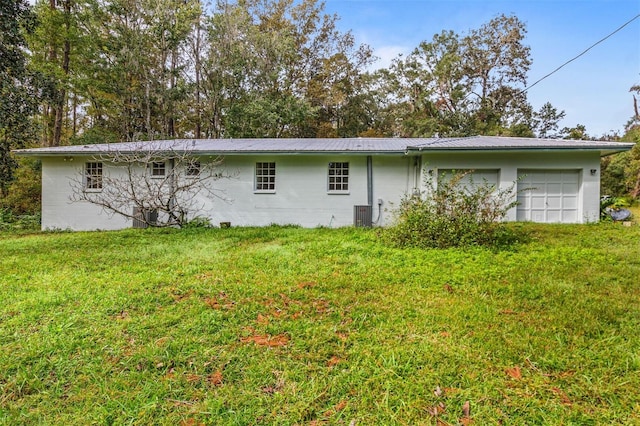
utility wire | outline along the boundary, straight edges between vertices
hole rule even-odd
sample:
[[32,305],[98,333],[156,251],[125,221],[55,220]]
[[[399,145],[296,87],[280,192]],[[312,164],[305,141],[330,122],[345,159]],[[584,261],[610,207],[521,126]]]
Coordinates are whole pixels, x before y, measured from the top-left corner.
[[590,46],[586,49],[576,56],[567,61],[552,71],[536,81],[532,84],[524,89],[523,89],[521,93],[527,92],[530,89],[542,81],[555,73],[570,63],[574,61],[585,54],[593,48],[606,40],[621,30],[635,20],[640,18],[640,14],[638,14],[618,28],[606,36]]

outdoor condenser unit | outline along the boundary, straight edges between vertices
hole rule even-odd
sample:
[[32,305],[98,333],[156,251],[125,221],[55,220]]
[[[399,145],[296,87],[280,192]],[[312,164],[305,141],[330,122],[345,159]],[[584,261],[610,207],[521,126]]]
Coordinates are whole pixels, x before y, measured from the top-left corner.
[[372,227],[372,205],[355,205],[354,208],[354,227]]
[[157,222],[158,214],[157,210],[146,209],[142,209],[138,207],[134,207],[133,212],[133,228],[147,228],[150,224],[154,224]]

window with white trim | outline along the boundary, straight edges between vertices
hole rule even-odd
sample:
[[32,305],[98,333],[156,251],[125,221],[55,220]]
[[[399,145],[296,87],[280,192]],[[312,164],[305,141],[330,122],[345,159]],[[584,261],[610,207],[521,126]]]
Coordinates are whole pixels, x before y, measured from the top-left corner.
[[194,178],[200,175],[201,167],[201,163],[198,161],[193,160],[195,161],[191,161],[187,164],[186,171],[186,176],[189,177]]
[[349,187],[349,162],[330,162],[328,168],[328,192],[344,192],[348,191]]
[[255,191],[275,191],[276,167],[276,162],[257,162],[255,170]]
[[85,165],[85,190],[101,190],[103,186],[103,180],[102,182],[103,172],[103,162],[87,162]]
[[164,162],[152,162],[151,165],[151,177],[154,178],[161,178],[165,177],[166,173],[166,163]]

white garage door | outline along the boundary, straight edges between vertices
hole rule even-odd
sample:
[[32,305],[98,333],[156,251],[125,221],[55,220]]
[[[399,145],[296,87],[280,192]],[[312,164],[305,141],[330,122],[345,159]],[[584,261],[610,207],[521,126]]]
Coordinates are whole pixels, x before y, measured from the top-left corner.
[[579,196],[580,182],[578,170],[518,170],[518,195],[517,220],[521,221],[573,223],[579,222],[579,202]]

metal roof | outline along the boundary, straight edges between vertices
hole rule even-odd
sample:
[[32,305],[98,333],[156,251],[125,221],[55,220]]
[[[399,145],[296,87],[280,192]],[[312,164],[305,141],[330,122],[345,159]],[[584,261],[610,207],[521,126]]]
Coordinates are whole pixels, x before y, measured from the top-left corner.
[[262,139],[191,139],[159,140],[144,142],[128,142],[109,144],[81,145],[15,150],[17,155],[44,157],[66,155],[88,155],[105,154],[116,151],[122,153],[144,150],[161,151],[189,151],[195,154],[209,155],[264,154],[274,153],[279,154],[319,154],[354,153],[366,155],[373,154],[408,154],[413,152],[464,151],[511,151],[534,150],[577,150],[598,151],[603,155],[629,150],[635,144],[603,141],[521,138],[490,136],[475,136],[455,138],[316,138]]

